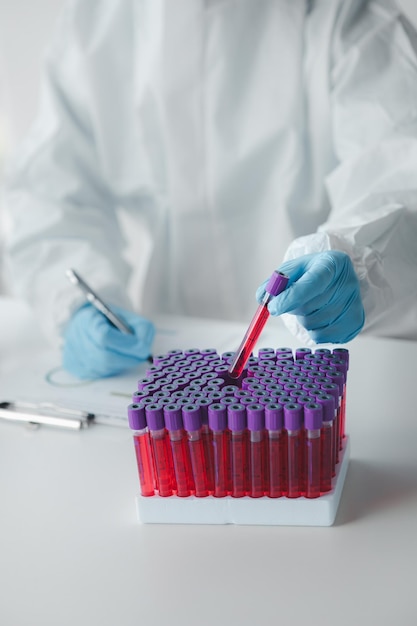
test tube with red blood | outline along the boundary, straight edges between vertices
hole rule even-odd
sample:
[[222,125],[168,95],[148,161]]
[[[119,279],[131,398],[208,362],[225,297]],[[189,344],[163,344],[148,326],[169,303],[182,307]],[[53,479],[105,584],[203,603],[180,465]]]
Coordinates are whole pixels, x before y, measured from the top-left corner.
[[333,457],[335,466],[339,461],[339,455],[338,436],[340,419],[339,398],[340,398],[339,391],[339,386],[335,383],[325,383],[321,385],[322,392],[330,395],[334,398],[335,406],[335,414],[333,428],[333,437],[334,457]]
[[186,404],[182,406],[182,412],[184,427],[186,431],[188,440],[188,444],[195,487],[195,496],[200,497],[205,497],[209,495],[206,469],[204,448],[202,434],[202,423],[200,407],[195,404]]
[[157,484],[159,495],[164,497],[173,495],[175,484],[175,479],[173,473],[172,459],[167,432],[165,428],[165,424],[162,406],[157,403],[145,405],[146,420],[148,425],[153,455]]
[[287,477],[288,485],[287,498],[297,498],[302,495],[303,485],[303,407],[296,403],[287,403],[283,405],[284,413],[284,422],[287,435]]
[[128,406],[128,420],[130,429],[133,431],[134,444],[138,470],[141,494],[144,496],[152,496],[155,492],[154,488],[155,484],[151,448],[144,407],[134,403]]
[[304,405],[304,422],[305,436],[304,440],[305,476],[305,498],[316,498],[320,496],[321,441],[321,431],[323,419],[323,410],[321,405],[315,401]]
[[178,497],[186,497],[190,495],[194,492],[194,484],[192,474],[191,464],[187,441],[183,425],[182,412],[180,404],[171,403],[163,407],[165,423],[168,433],[171,449]]
[[248,496],[255,498],[265,496],[266,486],[266,448],[264,407],[260,404],[254,403],[246,405],[248,436],[249,475],[248,480]]
[[247,426],[246,407],[239,403],[235,403],[228,406],[228,427],[230,431],[230,455],[231,459],[230,463],[231,475],[231,495],[234,497],[244,497],[247,493]]
[[286,288],[289,280],[287,276],[275,270],[266,285],[264,298],[258,307],[253,318],[250,323],[248,328],[239,347],[234,355],[229,370],[230,377],[235,379],[240,377],[256,343],[264,327],[269,316],[268,304],[272,299]]
[[214,487],[213,494],[216,497],[224,497],[231,491],[230,476],[229,436],[229,432],[227,428],[227,406],[219,402],[211,404],[208,408],[208,417],[209,425],[212,435]]
[[327,492],[331,490],[332,486],[332,477],[335,476],[335,463],[334,454],[333,433],[335,409],[335,400],[333,396],[324,392],[316,397],[315,401],[323,407],[323,420],[321,432],[321,471],[320,486],[321,492]]
[[286,456],[286,432],[284,428],[283,411],[283,407],[278,403],[271,403],[265,405],[265,425],[267,433],[267,488],[266,495],[272,498],[277,498],[285,495],[287,489],[286,470],[287,465]]

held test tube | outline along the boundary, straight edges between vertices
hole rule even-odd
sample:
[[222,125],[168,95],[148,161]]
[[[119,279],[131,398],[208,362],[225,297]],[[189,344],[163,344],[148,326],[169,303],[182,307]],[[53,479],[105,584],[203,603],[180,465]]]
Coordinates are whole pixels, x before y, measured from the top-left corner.
[[229,369],[229,376],[235,379],[240,377],[256,343],[262,331],[269,316],[268,305],[272,298],[276,296],[286,288],[289,280],[287,276],[275,270],[267,283],[265,290],[266,290],[263,300],[256,311],[254,316],[234,357]]
[[136,404],[130,404],[128,408],[128,418],[129,426],[133,433],[136,457],[140,484],[140,488],[142,496],[153,496],[155,492],[154,489],[154,482],[153,465],[150,442],[145,413],[145,408]]

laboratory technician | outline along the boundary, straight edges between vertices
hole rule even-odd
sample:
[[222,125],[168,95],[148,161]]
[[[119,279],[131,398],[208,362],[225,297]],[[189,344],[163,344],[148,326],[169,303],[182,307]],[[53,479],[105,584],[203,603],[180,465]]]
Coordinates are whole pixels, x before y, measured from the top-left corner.
[[[62,339],[64,366],[79,377],[104,376],[121,372],[149,354],[154,332],[152,318],[157,312],[250,321],[265,281],[278,266],[290,276],[290,287],[270,303],[271,314],[282,315],[301,340],[346,342],[362,331],[417,340],[417,35],[392,0],[71,0],[62,15],[47,54],[40,111],[34,126],[11,164],[6,201],[14,226],[8,245],[13,285],[32,304],[48,337]],[[127,232],[120,227],[122,213],[147,232],[151,245],[149,258],[143,258],[139,236],[134,263],[147,265],[139,316],[129,295],[130,266],[125,257]],[[67,281],[64,273],[69,266],[78,270],[136,330],[132,337],[115,330]]]

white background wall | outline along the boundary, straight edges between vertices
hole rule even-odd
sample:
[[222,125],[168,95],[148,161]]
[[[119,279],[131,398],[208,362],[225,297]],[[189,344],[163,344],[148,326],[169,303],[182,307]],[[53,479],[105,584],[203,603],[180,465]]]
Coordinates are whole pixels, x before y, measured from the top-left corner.
[[[6,109],[10,125],[9,132],[14,140],[19,140],[27,130],[34,116],[38,92],[40,66],[44,48],[59,12],[66,0],[0,0],[0,111]],[[399,4],[417,26],[417,0],[400,0]]]
[[60,9],[64,5],[64,0],[0,0],[0,76],[2,80],[0,84],[0,95],[4,95],[0,103],[0,110],[5,110],[9,121],[9,133],[14,141],[19,140],[27,130],[33,118],[36,108],[41,65],[43,52]]
[[[59,12],[66,0],[0,0],[0,183],[1,181],[2,161],[15,144],[25,135],[34,117],[36,111],[39,87],[40,71],[44,49]],[[417,27],[417,0],[400,0],[398,3]],[[1,232],[6,228],[0,206],[0,256],[1,254]],[[0,293],[2,290],[2,284],[0,271]]]

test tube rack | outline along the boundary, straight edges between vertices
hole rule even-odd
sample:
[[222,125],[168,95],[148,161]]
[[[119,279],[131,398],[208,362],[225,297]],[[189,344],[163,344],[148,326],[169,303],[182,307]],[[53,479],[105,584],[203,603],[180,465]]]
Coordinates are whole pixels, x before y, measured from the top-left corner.
[[[257,356],[252,355],[241,377],[237,380],[230,378],[228,371],[234,353],[219,354],[213,349],[172,350],[165,354],[154,357],[154,364],[146,371],[146,377],[138,380],[138,390],[133,393],[133,403],[128,407],[129,424],[133,431],[141,491],[136,497],[137,519],[142,523],[239,524],[262,525],[331,526],[335,520],[349,463],[350,442],[345,430],[346,402],[346,386],[349,353],[346,349],[318,349],[314,352],[303,347],[294,351],[289,348],[264,348],[259,351]],[[240,402],[249,412],[255,401],[262,414],[280,403],[283,413],[289,405],[306,410],[307,403],[330,397],[334,397],[333,444],[333,473],[327,488],[316,497],[308,497],[301,487],[298,497],[288,497],[285,487],[279,497],[270,497],[266,475],[264,494],[251,498],[249,484],[243,497],[234,497],[232,487],[221,497],[216,497],[213,487],[202,497],[191,487],[189,495],[179,495],[175,488],[175,470],[172,459],[167,458],[172,476],[170,495],[160,495],[155,463],[153,434],[156,428],[152,421],[155,412],[161,417],[175,407],[186,411],[189,406],[197,407],[209,438],[211,433],[207,418],[209,407],[223,405],[229,408]],[[138,444],[138,427],[134,417],[138,412],[148,418],[149,423],[141,423],[140,435],[150,454],[151,490],[144,495],[143,485],[144,457]],[[170,455],[169,423],[157,429],[163,435],[167,450]],[[186,430],[182,430],[186,450],[188,443]],[[251,437],[246,427],[247,443]],[[308,470],[304,469],[304,486]],[[267,440],[268,429],[262,429]],[[304,432],[304,449],[307,440]],[[190,463],[188,471],[193,471]]]

